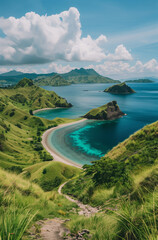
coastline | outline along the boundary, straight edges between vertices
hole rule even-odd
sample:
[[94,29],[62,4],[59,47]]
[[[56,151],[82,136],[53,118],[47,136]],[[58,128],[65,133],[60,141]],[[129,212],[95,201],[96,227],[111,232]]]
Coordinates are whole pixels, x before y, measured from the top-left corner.
[[61,153],[56,152],[56,151],[51,145],[51,148],[48,141],[48,137],[50,133],[58,129],[68,126],[76,124],[87,120],[88,119],[83,119],[81,120],[69,123],[62,124],[56,127],[46,130],[42,136],[42,142],[41,142],[43,146],[51,155],[55,161],[57,161],[76,167],[82,169],[82,165],[79,164],[74,162],[71,160],[67,158],[62,155],[59,154]]
[[60,108],[61,109],[66,108],[68,107],[55,107],[53,108],[46,108],[38,109],[33,111],[33,115],[36,113],[43,111],[55,109],[59,109]]

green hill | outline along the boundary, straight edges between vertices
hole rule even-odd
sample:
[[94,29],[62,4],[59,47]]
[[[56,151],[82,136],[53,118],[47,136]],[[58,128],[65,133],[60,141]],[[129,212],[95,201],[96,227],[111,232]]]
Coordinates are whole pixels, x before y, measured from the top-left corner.
[[3,100],[8,101],[8,100],[13,104],[16,106],[26,110],[34,110],[44,108],[64,107],[71,107],[72,105],[67,102],[64,98],[62,98],[52,91],[48,91],[34,85],[33,81],[30,79],[25,78],[19,82],[14,88],[8,89],[0,89],[0,98],[3,98]]
[[114,94],[128,94],[135,93],[135,91],[124,82],[124,83],[119,84],[115,85],[112,86],[104,90],[104,92],[106,92]]
[[49,77],[40,76],[34,79],[34,83],[38,86],[64,86],[69,85],[71,84],[58,74],[53,75],[55,76],[47,76]]
[[112,120],[120,117],[124,115],[124,113],[120,110],[118,105],[116,101],[111,101],[113,102],[110,102],[102,106],[91,110],[86,114],[82,117],[89,119],[106,120]]
[[41,118],[36,117],[32,115],[32,110],[39,109],[47,107],[53,107],[62,106],[67,107],[72,106],[66,100],[60,97],[54,92],[47,91],[38,87],[33,84],[32,80],[26,79],[22,79],[14,88],[10,89],[0,89],[0,153],[0,166],[6,169],[14,170],[19,172],[25,167],[35,163],[47,160],[52,160],[52,158],[43,148],[41,144],[41,135],[44,130],[51,126],[55,126],[67,120],[57,119],[53,121],[48,120]]

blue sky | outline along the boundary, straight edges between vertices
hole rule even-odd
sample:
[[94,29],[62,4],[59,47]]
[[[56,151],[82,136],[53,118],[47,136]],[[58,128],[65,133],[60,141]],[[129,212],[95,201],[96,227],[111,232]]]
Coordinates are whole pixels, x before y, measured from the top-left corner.
[[[158,76],[158,1],[154,0],[135,0],[131,1],[123,0],[70,0],[31,0],[24,1],[16,0],[0,0],[0,17],[4,17],[0,19],[0,73],[12,69],[24,69],[24,71],[32,71],[45,72],[56,71],[61,72],[70,70],[75,67],[92,67],[101,74],[115,78],[122,78],[150,76]],[[74,31],[76,35],[71,39],[73,29],[68,31],[69,38],[66,37],[67,41],[74,41],[64,54],[60,52],[56,52],[57,46],[60,50],[60,42],[61,44],[61,49],[65,50],[60,34],[59,38],[59,42],[53,47],[54,42],[47,38],[43,40],[47,45],[50,44],[52,58],[44,53],[49,50],[40,45],[35,49],[29,50],[29,57],[28,54],[28,49],[20,55],[26,45],[31,47],[31,40],[39,42],[35,37],[23,39],[17,39],[11,31],[18,29],[13,20],[6,21],[12,16],[15,19],[21,19],[27,12],[34,12],[40,16],[45,15],[49,16],[59,14],[65,11],[68,11],[69,20],[64,20],[71,25],[71,20],[73,23]],[[37,31],[40,25],[36,26],[35,33],[41,34],[41,38],[46,35],[45,30],[48,27],[44,23],[42,32]],[[49,37],[55,38],[58,33],[57,27],[55,31],[52,30]],[[106,36],[102,40],[94,41],[100,36]],[[7,45],[2,41],[7,37]],[[21,34],[25,35],[24,26]],[[66,25],[62,19],[63,24],[62,28]],[[9,25],[12,30],[8,30],[8,23]],[[86,39],[88,34],[91,39]],[[36,55],[41,52],[41,57]],[[31,35],[32,31],[27,33]],[[68,10],[73,7],[72,11]],[[79,19],[75,19],[80,15]],[[36,56],[32,56],[34,52]],[[90,55],[90,50],[93,53]],[[15,61],[16,57],[19,60]],[[65,54],[69,51],[68,55]]]

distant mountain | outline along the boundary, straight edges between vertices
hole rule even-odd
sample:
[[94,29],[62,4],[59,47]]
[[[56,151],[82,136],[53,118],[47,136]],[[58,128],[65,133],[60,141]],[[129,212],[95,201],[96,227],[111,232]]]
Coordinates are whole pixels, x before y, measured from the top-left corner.
[[[40,86],[45,85],[57,86],[74,84],[85,83],[120,83],[120,81],[117,81],[107,77],[104,77],[100,75],[93,69],[87,69],[81,68],[79,69],[75,69],[67,73],[61,74],[54,73],[43,74],[29,73],[25,73],[19,72],[14,70],[6,73],[0,74],[0,86],[14,85],[18,83],[21,79],[26,78],[27,78],[31,79],[35,81],[36,85]],[[54,78],[51,77],[55,76],[54,77]]]
[[47,76],[40,76],[34,79],[34,83],[38,86],[63,86],[70,85],[70,83],[61,76],[58,74],[54,74],[56,75],[45,77]]
[[83,76],[91,76],[89,75],[94,76],[99,76],[99,74],[93,69],[87,69],[82,68],[78,69],[75,69],[70,71],[70,72],[63,74],[62,75],[65,79],[70,77]]
[[26,73],[18,72],[14,70],[14,71],[7,72],[2,74],[0,74],[0,85],[8,85],[6,84],[11,85],[9,84],[13,85],[17,84],[21,79],[25,78],[34,79],[40,76],[46,76],[44,77],[51,76],[52,76],[56,74],[57,73],[42,74],[30,73]]
[[135,80],[127,80],[124,82],[131,83],[152,83],[155,81],[148,79],[137,79]]
[[64,79],[68,81],[72,84],[87,83],[118,83],[121,81],[114,80],[110,78],[106,77],[104,77],[99,74],[93,69],[87,69],[81,68],[79,69],[75,69],[67,73],[61,75]]
[[24,74],[23,72],[15,71],[17,70],[13,70],[5,73],[0,74],[0,76],[3,76],[7,77],[12,76],[16,76]]

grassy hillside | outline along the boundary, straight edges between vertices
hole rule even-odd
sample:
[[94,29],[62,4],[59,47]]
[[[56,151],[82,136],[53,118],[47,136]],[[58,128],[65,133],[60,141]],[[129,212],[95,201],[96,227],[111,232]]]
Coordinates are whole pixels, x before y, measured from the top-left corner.
[[24,176],[28,176],[30,180],[37,183],[46,191],[50,191],[55,188],[59,186],[62,183],[74,177],[80,173],[82,171],[81,170],[75,167],[64,164],[59,162],[55,162],[51,161],[52,162],[44,162],[36,164],[33,165],[24,169],[22,175]]
[[44,77],[46,76],[40,76],[34,79],[34,83],[38,86],[63,86],[70,85],[70,83],[61,76],[58,74],[56,74],[53,76]]
[[10,102],[16,106],[18,107],[26,110],[26,109],[30,110],[30,109],[34,110],[42,108],[64,107],[68,107],[72,106],[71,104],[67,103],[67,101],[59,96],[54,92],[52,91],[48,91],[34,85],[32,80],[25,78],[19,82],[14,88],[8,89],[0,89],[0,99],[3,99],[3,102]]
[[41,144],[41,136],[42,132],[51,126],[56,126],[61,123],[67,121],[65,120],[57,119],[53,121],[48,120],[36,117],[32,115],[32,110],[45,107],[52,107],[62,105],[66,106],[70,106],[65,99],[59,97],[56,93],[47,91],[33,85],[32,80],[24,79],[18,83],[15,88],[9,89],[0,89],[0,151],[0,166],[6,169],[13,170],[19,172],[21,171],[23,167],[39,162],[48,160],[52,160],[52,158],[43,148]]
[[[114,198],[118,196],[131,194],[135,191],[140,187],[140,182],[142,182],[151,175],[151,172],[155,172],[156,176],[157,176],[158,152],[158,122],[154,123],[146,126],[145,127],[129,137],[128,139],[114,147],[111,151],[98,161],[93,162],[91,166],[85,166],[85,172],[81,174],[81,176],[74,181],[68,183],[65,187],[65,191],[77,197],[81,200],[85,202],[90,202],[97,205],[104,204],[105,199]],[[155,178],[155,187],[158,183],[158,177]]]
[[[72,212],[69,211],[73,208],[76,208],[76,204],[70,202],[56,192],[52,191],[47,193],[42,190],[37,184],[32,183],[28,180],[22,178],[22,177],[12,174],[0,169],[0,227],[0,239],[4,240],[7,239],[14,240],[18,240],[23,239],[24,232],[30,227],[32,223],[40,219],[48,218],[61,217],[62,219],[67,218],[71,218]],[[39,227],[35,230],[39,233]],[[25,239],[29,239],[27,236]]]

